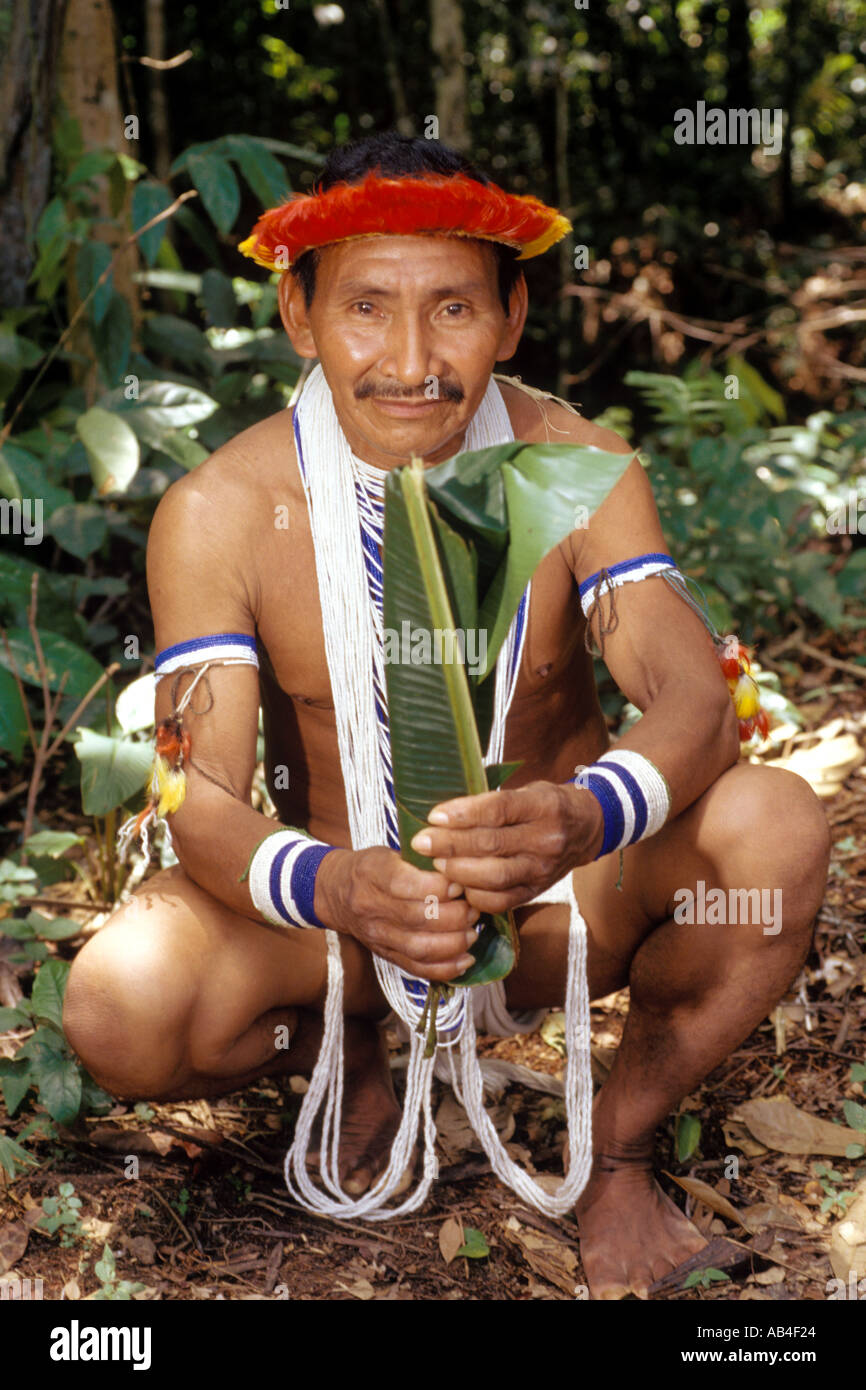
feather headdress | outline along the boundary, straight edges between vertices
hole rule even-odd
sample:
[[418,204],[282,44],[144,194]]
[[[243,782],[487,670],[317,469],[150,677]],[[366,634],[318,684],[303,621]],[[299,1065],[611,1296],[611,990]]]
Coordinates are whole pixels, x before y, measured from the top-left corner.
[[493,183],[485,185],[464,175],[447,176],[435,175],[390,177],[371,172],[360,183],[340,183],[319,194],[293,196],[287,203],[263,213],[250,236],[237,249],[267,269],[285,270],[307,250],[354,238],[377,235],[448,234],[493,241],[518,249],[520,261],[540,254],[563,237],[572,227],[564,216],[534,197],[511,195]]

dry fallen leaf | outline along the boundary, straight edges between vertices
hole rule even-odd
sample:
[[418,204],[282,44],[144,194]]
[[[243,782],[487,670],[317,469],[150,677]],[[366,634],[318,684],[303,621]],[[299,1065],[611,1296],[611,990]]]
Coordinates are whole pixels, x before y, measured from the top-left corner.
[[847,1283],[852,1272],[856,1282],[866,1278],[866,1179],[862,1179],[856,1189],[857,1195],[846,1211],[845,1216],[834,1225],[829,1241],[829,1257],[835,1276]]
[[770,1148],[780,1152],[799,1154],[816,1154],[843,1157],[849,1144],[862,1143],[862,1135],[842,1125],[837,1125],[811,1115],[795,1106],[785,1096],[750,1100],[740,1104],[732,1118],[743,1121],[755,1137]]
[[353,1297],[362,1301],[367,1301],[375,1298],[375,1291],[371,1283],[366,1278],[358,1278],[352,1285],[348,1285],[338,1282],[337,1288],[348,1293]]
[[770,1203],[755,1203],[741,1211],[740,1216],[743,1223],[748,1230],[753,1233],[770,1226],[796,1230],[800,1229],[801,1223],[797,1215],[794,1211],[785,1210],[781,1205]]
[[722,1125],[724,1138],[728,1149],[739,1148],[746,1157],[760,1157],[768,1152],[766,1146],[758,1143],[753,1139],[744,1125],[728,1120]]
[[81,1228],[89,1237],[100,1245],[108,1243],[115,1230],[115,1222],[105,1221],[90,1215],[81,1221]]
[[[439,1142],[448,1163],[456,1163],[462,1160],[468,1152],[481,1152],[483,1146],[472,1128],[465,1111],[450,1091],[446,1091],[436,1113],[435,1122]],[[511,1139],[515,1129],[515,1120],[510,1107],[503,1103],[489,1107],[487,1112],[503,1143]]]
[[747,1226],[742,1217],[726,1197],[719,1193],[711,1186],[702,1180],[688,1177],[678,1177],[666,1171],[665,1175],[671,1178],[685,1191],[703,1203],[713,1211],[736,1223],[746,1230],[752,1229]]
[[0,1273],[4,1273],[11,1269],[24,1254],[27,1247],[29,1236],[28,1226],[23,1221],[15,1221],[6,1224],[0,1228]]
[[510,1217],[502,1229],[506,1239],[519,1248],[533,1271],[547,1283],[553,1285],[573,1298],[576,1280],[577,1260],[574,1250],[549,1236],[521,1226],[515,1218]]
[[800,776],[810,784],[819,797],[828,798],[836,794],[846,779],[864,760],[864,754],[856,738],[849,733],[840,737],[823,739],[810,749],[797,748],[787,757],[767,761],[764,765],[786,768]]
[[753,1277],[755,1283],[764,1286],[773,1285],[783,1282],[786,1276],[786,1270],[779,1266],[773,1266],[772,1268],[755,1274]]
[[456,1256],[459,1249],[464,1245],[465,1239],[462,1225],[456,1218],[450,1217],[442,1225],[439,1230],[439,1247],[446,1264],[450,1264]]
[[61,1294],[61,1299],[65,1300],[76,1301],[81,1299],[81,1292],[80,1287],[77,1281],[73,1279],[64,1284]]

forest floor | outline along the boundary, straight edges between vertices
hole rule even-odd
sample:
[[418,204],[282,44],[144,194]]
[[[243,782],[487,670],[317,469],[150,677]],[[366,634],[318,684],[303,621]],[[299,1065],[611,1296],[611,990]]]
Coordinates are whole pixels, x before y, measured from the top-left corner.
[[[253,1084],[218,1101],[116,1106],[106,1115],[89,1117],[52,1139],[28,1141],[40,1164],[7,1183],[0,1169],[0,1278],[42,1278],[44,1298],[87,1298],[101,1286],[94,1267],[107,1243],[116,1259],[116,1277],[136,1286],[133,1297],[144,1299],[443,1300],[559,1300],[587,1297],[574,1217],[553,1222],[538,1215],[495,1178],[449,1089],[435,1083],[441,1174],[421,1212],[385,1223],[336,1223],[310,1216],[288,1197],[281,1169],[306,1082],[290,1077]],[[808,964],[780,1006],[682,1105],[656,1135],[658,1180],[713,1244],[695,1260],[691,1285],[684,1271],[650,1291],[652,1299],[823,1300],[854,1276],[866,1277],[866,1157],[844,1154],[864,1134],[845,1128],[866,1093],[866,765],[851,770],[826,805],[836,847]],[[533,1069],[552,1093],[512,1082],[491,1102],[495,1122],[513,1156],[552,1183],[561,1176],[564,1137],[562,1015],[553,1012],[540,1033],[506,1040],[480,1039],[482,1056]],[[783,685],[813,732],[866,739],[862,680],[808,658],[794,676],[784,667]],[[621,1036],[629,999],[625,990],[592,1007],[593,1073],[602,1080]],[[82,1202],[65,1242],[36,1228],[43,1198],[55,1197],[65,1182]],[[93,910],[75,903],[73,886],[57,885],[58,909],[86,923]],[[10,1121],[0,1108],[4,1132],[13,1138],[33,1116],[33,1108]],[[0,1035],[0,1055],[13,1056],[25,1033]],[[400,1052],[394,1037],[392,1056],[400,1088]]]

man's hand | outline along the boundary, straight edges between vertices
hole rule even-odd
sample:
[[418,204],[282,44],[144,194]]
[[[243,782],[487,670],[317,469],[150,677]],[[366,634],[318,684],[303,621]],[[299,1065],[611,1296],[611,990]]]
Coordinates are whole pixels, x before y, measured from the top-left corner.
[[385,847],[358,851],[334,850],[323,858],[317,875],[314,906],[319,919],[332,929],[351,934],[366,948],[411,974],[430,981],[447,981],[462,974],[474,962],[467,949],[478,940],[473,927],[481,915],[460,896],[461,889],[441,873],[420,870],[402,860],[397,853]]
[[435,865],[450,880],[464,886],[466,901],[482,912],[497,913],[527,903],[575,867],[593,860],[603,841],[602,811],[595,797],[584,788],[537,781],[513,792],[503,790],[452,800],[434,808],[428,818],[430,827],[416,833],[411,846],[419,853],[431,856]]

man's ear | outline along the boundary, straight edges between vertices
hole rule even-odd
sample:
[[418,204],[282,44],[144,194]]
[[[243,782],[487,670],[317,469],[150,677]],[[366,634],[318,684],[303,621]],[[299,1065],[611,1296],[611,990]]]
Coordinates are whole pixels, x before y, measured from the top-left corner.
[[318,354],[313,337],[301,282],[289,271],[285,271],[281,277],[278,287],[278,302],[281,320],[293,347],[299,356],[306,358],[317,358]]
[[522,335],[528,311],[528,291],[524,275],[521,271],[512,289],[509,298],[509,311],[495,361],[506,361],[514,355]]

